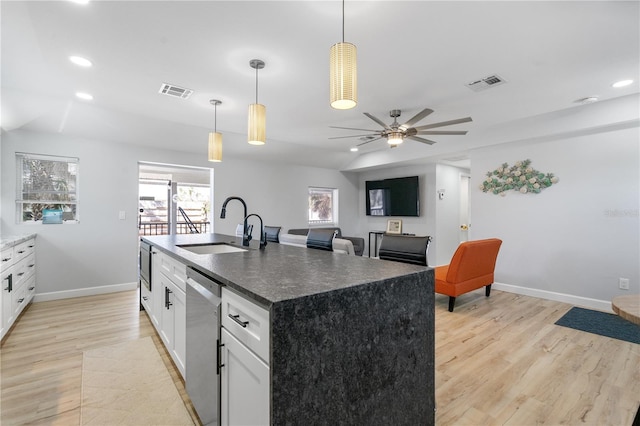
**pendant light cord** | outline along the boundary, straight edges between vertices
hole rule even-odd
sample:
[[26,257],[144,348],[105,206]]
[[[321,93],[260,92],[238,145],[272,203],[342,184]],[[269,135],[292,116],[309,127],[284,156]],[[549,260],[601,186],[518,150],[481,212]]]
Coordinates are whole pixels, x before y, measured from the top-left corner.
[[214,106],[214,132],[217,133],[217,103],[215,103]]
[[345,21],[344,4],[345,4],[344,0],[342,2],[342,42],[344,43],[345,38],[344,31],[345,25]]
[[258,104],[258,66],[256,66],[256,102],[254,103]]

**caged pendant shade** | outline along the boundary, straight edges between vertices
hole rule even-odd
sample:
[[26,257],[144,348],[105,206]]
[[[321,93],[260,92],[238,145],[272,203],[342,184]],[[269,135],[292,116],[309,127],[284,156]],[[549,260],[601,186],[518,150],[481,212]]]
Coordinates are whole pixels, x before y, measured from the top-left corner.
[[330,50],[330,105],[335,109],[349,109],[354,108],[357,104],[357,50],[355,45],[344,41],[344,0],[342,1],[342,41],[333,45]]
[[264,145],[266,142],[266,107],[263,105],[258,103],[258,70],[265,67],[264,61],[257,59],[250,60],[250,66],[256,70],[256,102],[249,105],[248,118],[248,143],[254,145]]
[[210,100],[210,102],[214,107],[215,111],[214,132],[209,132],[208,153],[208,161],[215,162],[222,162],[222,134],[217,131],[217,105],[221,104],[221,101],[217,100]]

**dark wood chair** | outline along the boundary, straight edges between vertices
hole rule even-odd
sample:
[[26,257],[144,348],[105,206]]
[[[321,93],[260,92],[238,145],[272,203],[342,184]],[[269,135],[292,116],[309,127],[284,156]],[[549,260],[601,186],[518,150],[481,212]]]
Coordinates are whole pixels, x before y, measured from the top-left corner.
[[400,235],[384,234],[381,243],[378,253],[380,259],[419,265],[428,266],[427,256],[429,244],[431,240],[431,236],[414,236]]

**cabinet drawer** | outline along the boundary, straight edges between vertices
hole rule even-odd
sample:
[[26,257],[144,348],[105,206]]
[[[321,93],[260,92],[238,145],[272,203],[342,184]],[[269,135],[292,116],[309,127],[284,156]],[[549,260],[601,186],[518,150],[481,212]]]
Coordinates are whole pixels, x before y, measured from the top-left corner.
[[19,261],[25,258],[29,255],[35,252],[35,239],[31,239],[18,244],[14,247],[14,257],[15,257],[14,261]]
[[14,272],[13,285],[16,289],[20,287],[28,277],[32,274],[33,268],[28,267],[29,263],[29,259],[33,261],[33,259],[28,258],[18,261],[14,266]]
[[159,262],[160,270],[179,288],[184,292],[186,292],[186,266],[180,262],[165,254],[160,252],[159,251],[156,255]]
[[14,253],[14,247],[10,247],[5,249],[1,251],[0,259],[0,263],[2,270],[4,270],[12,266],[14,262],[13,263]]
[[222,320],[222,326],[241,342],[254,352],[269,365],[269,337],[270,333],[269,324],[269,312],[265,309],[226,288],[222,288],[221,295],[222,306],[221,310]]

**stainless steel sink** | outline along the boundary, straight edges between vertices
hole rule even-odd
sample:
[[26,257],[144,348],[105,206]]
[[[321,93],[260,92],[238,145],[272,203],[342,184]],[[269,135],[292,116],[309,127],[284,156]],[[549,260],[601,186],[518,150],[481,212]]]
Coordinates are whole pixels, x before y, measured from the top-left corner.
[[247,249],[225,243],[213,243],[209,244],[202,244],[176,245],[183,249],[199,255],[218,254],[236,252],[242,252],[247,251]]

